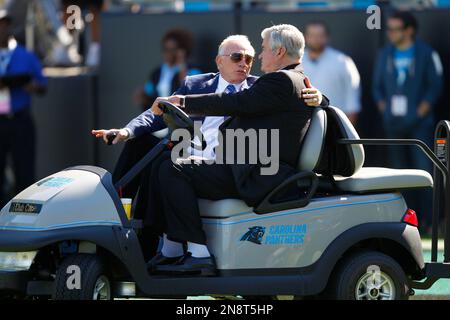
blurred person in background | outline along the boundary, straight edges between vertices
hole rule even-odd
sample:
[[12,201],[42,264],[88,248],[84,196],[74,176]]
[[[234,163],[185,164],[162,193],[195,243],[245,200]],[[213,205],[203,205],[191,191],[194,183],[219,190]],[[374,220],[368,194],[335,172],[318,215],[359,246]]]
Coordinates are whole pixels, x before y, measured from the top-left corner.
[[11,38],[11,18],[6,10],[0,10],[0,138],[0,207],[8,201],[2,191],[5,183],[5,171],[6,159],[9,154],[12,156],[15,185],[15,194],[32,184],[35,180],[35,130],[30,108],[31,104],[31,95],[45,93],[47,82],[42,73],[42,68],[38,58]]
[[[390,43],[380,50],[375,66],[373,82],[373,96],[383,120],[384,128],[387,137],[395,139],[419,139],[425,142],[431,148],[435,122],[433,110],[442,92],[443,80],[443,68],[438,54],[427,44],[417,38],[418,23],[414,16],[408,12],[396,11],[387,19],[387,34]],[[391,167],[422,169],[432,173],[432,164],[422,152],[415,148],[404,149],[397,147],[390,147],[390,155]],[[431,190],[415,191],[406,194],[409,206],[417,211],[422,219],[421,224],[425,232],[429,232],[431,221]]]
[[313,84],[328,96],[335,106],[342,109],[355,126],[361,107],[360,76],[356,66],[351,58],[343,53],[329,46],[329,30],[326,24],[320,21],[314,21],[307,24],[305,28],[305,39],[307,48],[303,60],[304,69]]
[[165,33],[161,40],[161,46],[163,59],[163,63],[159,67],[152,71],[148,79],[143,88],[138,88],[135,97],[135,101],[145,110],[149,108],[157,96],[169,96],[179,88],[186,76],[196,75],[202,73],[199,69],[192,67],[188,62],[188,58],[190,57],[194,43],[193,35],[188,31],[181,29],[171,29]]
[[100,53],[100,15],[103,9],[104,5],[104,0],[61,0],[63,8],[63,21],[67,26],[67,22],[70,17],[71,13],[67,13],[67,8],[73,5],[77,6],[82,10],[87,8],[92,16],[92,20],[90,23],[91,34],[90,35],[90,42],[85,59],[85,65],[93,67],[99,65]]

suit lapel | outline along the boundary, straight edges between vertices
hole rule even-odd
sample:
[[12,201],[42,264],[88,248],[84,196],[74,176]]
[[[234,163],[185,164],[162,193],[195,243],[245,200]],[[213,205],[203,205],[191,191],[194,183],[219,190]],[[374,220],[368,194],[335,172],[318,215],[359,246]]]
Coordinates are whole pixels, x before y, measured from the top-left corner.
[[[203,94],[214,93],[216,90],[218,84],[219,78],[219,73],[216,74],[216,75],[209,80],[201,84],[201,86],[196,90],[195,94]],[[205,118],[204,116],[199,116],[197,117],[190,117],[195,121],[199,121],[203,122]]]
[[225,129],[233,119],[233,117],[229,116],[225,116],[225,119],[223,123],[219,126],[219,130],[221,131]]
[[203,86],[200,87],[198,91],[198,94],[202,94],[213,93],[216,91],[218,85],[219,79],[219,73],[217,73],[214,77],[204,83]]

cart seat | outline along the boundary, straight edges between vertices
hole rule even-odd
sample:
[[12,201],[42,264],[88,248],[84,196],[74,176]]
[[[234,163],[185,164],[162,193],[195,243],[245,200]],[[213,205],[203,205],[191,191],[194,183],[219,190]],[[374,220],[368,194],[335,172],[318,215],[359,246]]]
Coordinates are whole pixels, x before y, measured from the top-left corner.
[[199,199],[198,204],[199,204],[200,214],[203,217],[226,218],[237,214],[253,212],[253,208],[246,205],[244,201],[237,199],[210,200],[205,199]]
[[[314,109],[310,124],[304,138],[299,158],[298,167],[299,171],[314,171],[320,160],[325,139],[327,124],[327,119],[326,112],[320,108]],[[200,199],[198,201],[200,213],[201,217],[214,218],[226,218],[238,214],[252,212],[253,208],[246,205],[244,201],[237,199],[209,200]]]
[[431,176],[427,171],[412,169],[394,169],[378,167],[364,167],[350,177],[343,177],[335,176],[335,180],[338,187],[342,190],[352,192],[362,192],[388,190],[395,190],[402,189],[432,187],[433,185],[433,180]]
[[[388,191],[404,189],[432,187],[433,183],[432,176],[427,171],[415,169],[394,169],[379,167],[363,167],[364,159],[364,151],[362,145],[346,145],[340,144],[336,141],[341,138],[348,139],[360,139],[358,134],[349,120],[342,111],[334,107],[329,107],[329,112],[327,112],[328,122],[328,134],[334,137],[333,148],[328,145],[324,146],[329,153],[324,155],[324,160],[328,159],[328,163],[322,163],[322,174],[327,175],[332,175],[338,188],[343,191],[360,193],[378,191]],[[332,140],[327,138],[327,143]]]

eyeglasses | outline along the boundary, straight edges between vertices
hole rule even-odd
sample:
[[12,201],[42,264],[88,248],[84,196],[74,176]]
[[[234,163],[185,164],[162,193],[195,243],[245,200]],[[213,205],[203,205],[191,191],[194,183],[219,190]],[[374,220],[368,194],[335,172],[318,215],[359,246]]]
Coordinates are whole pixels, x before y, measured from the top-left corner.
[[402,31],[406,28],[400,27],[387,27],[387,31],[390,32],[397,32]]
[[230,57],[231,61],[235,62],[233,63],[237,63],[239,62],[243,59],[245,59],[245,63],[249,65],[253,62],[254,58],[254,57],[248,54],[244,54],[239,52],[235,52],[228,55],[221,55]]
[[166,53],[166,52],[169,53],[174,53],[178,50],[180,49],[176,47],[164,47],[163,46],[162,51]]

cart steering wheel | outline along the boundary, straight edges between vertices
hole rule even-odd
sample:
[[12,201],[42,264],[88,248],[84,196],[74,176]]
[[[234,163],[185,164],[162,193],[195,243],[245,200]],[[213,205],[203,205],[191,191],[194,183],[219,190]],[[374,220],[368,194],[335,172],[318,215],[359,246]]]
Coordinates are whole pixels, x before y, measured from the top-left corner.
[[192,136],[194,129],[194,122],[182,109],[171,103],[167,101],[160,101],[159,106],[163,112],[163,119],[165,123],[169,129],[169,135],[176,129],[182,128],[188,130]]

